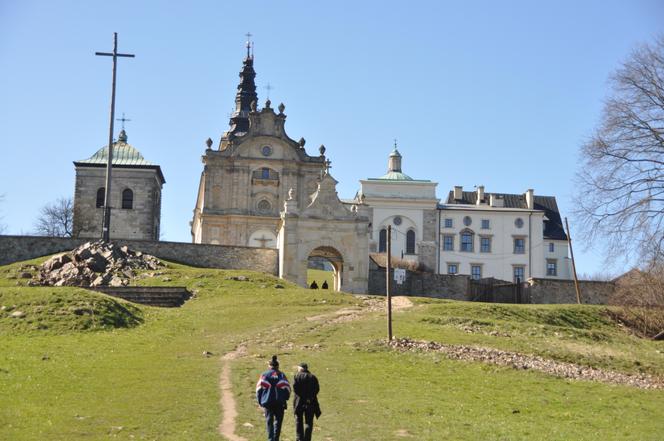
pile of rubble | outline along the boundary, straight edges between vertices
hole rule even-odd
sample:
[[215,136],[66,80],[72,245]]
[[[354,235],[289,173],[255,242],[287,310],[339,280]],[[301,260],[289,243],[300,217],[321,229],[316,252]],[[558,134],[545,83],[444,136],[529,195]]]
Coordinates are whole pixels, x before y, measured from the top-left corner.
[[130,250],[127,246],[119,246],[101,241],[86,243],[69,252],[55,256],[41,264],[38,285],[59,286],[80,286],[85,287],[108,286],[126,286],[131,278],[136,276],[135,270],[156,270],[163,265],[160,260],[153,256]]
[[521,370],[534,370],[565,378],[596,381],[607,383],[622,384],[645,389],[664,389],[664,378],[657,377],[649,374],[641,373],[630,374],[605,370],[577,364],[546,359],[539,356],[522,354],[494,349],[459,345],[448,345],[430,341],[421,341],[404,338],[397,338],[390,342],[389,346],[400,351],[419,352],[438,352],[443,353],[452,359],[487,363],[506,366]]

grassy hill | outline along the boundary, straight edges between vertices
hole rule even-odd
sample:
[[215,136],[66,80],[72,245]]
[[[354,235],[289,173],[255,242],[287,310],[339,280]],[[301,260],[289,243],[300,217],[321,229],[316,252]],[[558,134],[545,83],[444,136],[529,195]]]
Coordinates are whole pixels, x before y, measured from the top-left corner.
[[[663,432],[664,391],[554,377],[544,373],[450,359],[438,352],[398,352],[381,343],[386,331],[384,316],[373,299],[319,290],[302,289],[267,275],[249,272],[200,269],[171,264],[157,276],[137,279],[137,284],[187,286],[196,295],[180,309],[163,309],[133,305],[107,296],[75,288],[31,288],[21,276],[26,263],[0,267],[0,331],[0,439],[25,440],[127,439],[220,440],[217,430],[221,417],[219,381],[223,355],[241,346],[243,350],[231,363],[232,382],[238,410],[235,432],[248,440],[264,440],[263,419],[254,402],[254,384],[270,355],[279,354],[283,370],[291,376],[297,362],[307,361],[320,380],[323,416],[316,424],[315,439],[335,441],[412,439],[427,440],[586,440],[659,440]],[[414,299],[414,306],[394,313],[394,329],[397,336],[448,343],[496,348],[628,373],[643,372],[664,377],[664,344],[637,338],[611,320],[604,306],[502,305]],[[294,441],[292,417],[288,414],[282,439]],[[25,312],[21,319],[10,316],[17,311]],[[234,280],[238,275],[248,276],[248,281]]]

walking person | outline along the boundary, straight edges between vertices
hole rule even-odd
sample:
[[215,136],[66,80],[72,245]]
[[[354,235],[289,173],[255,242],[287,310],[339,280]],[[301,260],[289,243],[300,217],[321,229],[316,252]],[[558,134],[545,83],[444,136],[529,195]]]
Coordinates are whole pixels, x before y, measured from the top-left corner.
[[311,441],[314,421],[314,417],[319,418],[321,414],[320,406],[317,397],[319,390],[319,383],[317,377],[309,371],[307,363],[300,363],[298,366],[298,372],[295,376],[293,387],[294,397],[294,406],[296,429],[296,441]]
[[275,354],[268,363],[270,369],[261,374],[256,386],[256,397],[259,404],[264,411],[268,441],[279,441],[284,412],[287,406],[287,402],[290,396],[291,388],[289,383],[285,374],[279,370],[279,363]]

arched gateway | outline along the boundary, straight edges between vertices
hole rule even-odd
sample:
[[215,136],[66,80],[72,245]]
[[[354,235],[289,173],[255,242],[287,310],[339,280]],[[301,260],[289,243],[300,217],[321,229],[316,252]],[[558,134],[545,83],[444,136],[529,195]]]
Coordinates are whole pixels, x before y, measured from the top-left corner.
[[304,210],[299,210],[296,199],[288,199],[285,203],[281,218],[278,237],[279,259],[279,277],[295,282],[301,286],[307,286],[307,266],[309,257],[323,257],[331,263],[334,269],[335,277],[334,290],[354,293],[366,293],[368,288],[368,233],[369,219],[355,210],[351,211],[339,200],[336,190],[337,181],[326,172],[318,185],[317,191],[311,196],[311,202]]

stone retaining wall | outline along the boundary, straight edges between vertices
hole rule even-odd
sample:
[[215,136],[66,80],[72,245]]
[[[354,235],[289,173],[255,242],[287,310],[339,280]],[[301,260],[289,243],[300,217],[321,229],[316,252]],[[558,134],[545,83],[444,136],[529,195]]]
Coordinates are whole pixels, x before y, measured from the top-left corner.
[[[278,253],[276,249],[213,245],[208,245],[173,242],[162,242],[139,240],[112,240],[120,246],[127,245],[130,249],[153,255],[162,259],[198,267],[213,268],[253,270],[278,275]],[[0,235],[0,265],[6,265],[11,263],[71,250],[84,243],[90,239],[82,239],[30,236],[8,236]]]
[[[465,275],[443,275],[424,272],[417,272],[406,270],[406,278],[404,283],[399,285],[392,278],[391,289],[391,295],[398,295],[427,297],[459,300],[468,300],[467,296],[469,280],[469,276]],[[386,279],[385,268],[379,267],[372,261],[370,261],[369,280],[369,294],[380,295],[385,295],[385,289]]]
[[[531,302],[535,304],[560,304],[577,303],[575,287],[573,280],[560,280],[552,279],[534,278],[528,280]],[[614,292],[615,286],[613,282],[591,281],[579,281],[581,296],[581,303],[586,304],[608,304],[609,299]]]

